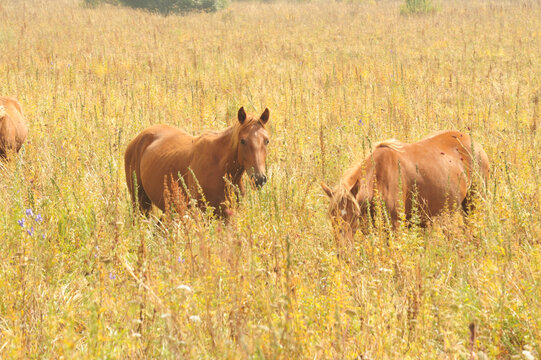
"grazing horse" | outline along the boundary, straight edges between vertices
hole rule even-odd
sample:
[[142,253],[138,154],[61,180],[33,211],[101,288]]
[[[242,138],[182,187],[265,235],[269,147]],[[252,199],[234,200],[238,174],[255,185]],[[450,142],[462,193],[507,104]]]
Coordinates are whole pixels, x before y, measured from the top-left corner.
[[387,211],[394,228],[398,225],[399,213],[402,208],[409,220],[412,214],[412,209],[417,208],[421,223],[425,226],[428,221],[447,207],[451,209],[461,204],[466,212],[470,206],[470,193],[474,192],[475,179],[479,179],[486,184],[489,174],[489,163],[486,153],[479,144],[473,142],[469,135],[456,131],[442,131],[410,145],[393,139],[377,143],[371,155],[363,161],[355,165],[346,171],[338,186],[333,190],[322,182],[321,186],[331,200],[329,211],[334,226],[341,224],[341,232],[353,235],[359,227],[366,233],[370,219],[374,219],[377,202]]
[[21,106],[16,99],[7,97],[0,97],[0,160],[7,159],[9,153],[18,152],[27,137],[28,129],[23,116]]
[[138,203],[141,211],[147,214],[153,204],[165,212],[167,198],[165,194],[173,194],[178,187],[190,198],[196,198],[200,206],[205,202],[216,209],[222,215],[226,215],[224,204],[226,197],[226,179],[239,188],[244,194],[244,186],[241,179],[245,171],[258,188],[267,182],[265,165],[269,135],[265,127],[269,119],[269,110],[265,109],[260,118],[247,114],[242,106],[238,111],[236,123],[221,132],[207,132],[195,137],[177,128],[166,125],[155,125],[144,130],[128,144],[125,154],[125,167],[127,184],[133,204]]

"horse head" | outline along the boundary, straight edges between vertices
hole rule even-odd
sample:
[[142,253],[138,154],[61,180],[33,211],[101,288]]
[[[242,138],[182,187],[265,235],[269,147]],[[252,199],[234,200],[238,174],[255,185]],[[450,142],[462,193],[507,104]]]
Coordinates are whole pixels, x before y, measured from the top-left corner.
[[356,193],[359,186],[355,186],[351,189],[341,183],[334,190],[330,188],[324,183],[322,181],[321,186],[331,201],[329,205],[329,214],[334,230],[343,236],[352,237],[358,229],[362,226],[363,214],[362,207],[356,199]]
[[266,166],[267,146],[269,143],[269,134],[266,129],[265,126],[269,119],[269,111],[267,108],[259,118],[252,115],[247,115],[243,107],[238,110],[238,119],[240,126],[238,134],[237,157],[237,161],[240,166],[245,169],[248,175],[257,187],[263,186],[267,182],[266,171]]

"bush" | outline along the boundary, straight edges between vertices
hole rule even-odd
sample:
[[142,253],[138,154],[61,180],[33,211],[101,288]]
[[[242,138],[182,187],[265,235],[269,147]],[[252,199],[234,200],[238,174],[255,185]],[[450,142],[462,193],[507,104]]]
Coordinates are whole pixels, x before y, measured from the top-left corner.
[[118,1],[116,0],[84,0],[83,2],[85,6],[90,8],[94,8],[96,7],[102,3],[107,3],[115,5],[118,5]]
[[150,11],[157,12],[166,15],[173,13],[182,13],[192,11],[205,11],[210,12],[219,10],[227,6],[229,0],[120,0],[121,4],[136,8],[146,9]]
[[405,2],[401,8],[401,14],[415,14],[428,13],[436,11],[436,7],[432,0],[405,0]]

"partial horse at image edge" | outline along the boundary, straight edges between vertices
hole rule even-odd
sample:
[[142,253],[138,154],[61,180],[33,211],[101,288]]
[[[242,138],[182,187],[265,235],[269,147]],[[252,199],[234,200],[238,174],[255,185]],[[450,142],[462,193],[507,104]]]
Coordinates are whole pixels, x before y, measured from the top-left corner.
[[255,185],[259,187],[266,183],[266,158],[269,135],[265,127],[269,119],[269,110],[265,109],[261,116],[248,115],[242,106],[238,111],[235,123],[221,132],[209,131],[197,136],[193,136],[177,128],[167,125],[154,125],[144,130],[129,143],[125,152],[125,168],[127,184],[133,204],[138,206],[143,213],[149,213],[153,203],[164,212],[167,204],[166,194],[173,194],[180,188],[185,197],[197,200],[200,207],[205,203],[215,208],[219,215],[226,216],[225,204],[228,180],[244,194],[244,186],[241,180],[244,173],[248,174]]
[[0,159],[7,159],[10,154],[14,153],[18,153],[27,137],[28,129],[23,114],[22,108],[18,101],[13,98],[0,96]]
[[412,144],[403,143],[395,139],[383,141],[376,144],[373,151],[366,159],[355,164],[347,170],[335,189],[331,189],[322,182],[321,186],[330,199],[329,214],[334,223],[339,222],[346,226],[349,233],[354,234],[359,227],[365,231],[368,225],[367,220],[372,217],[376,203],[379,199],[389,216],[394,228],[398,225],[401,206],[404,210],[407,218],[411,218],[413,206],[412,202],[416,200],[421,222],[423,225],[447,208],[451,209],[461,205],[465,211],[472,205],[469,201],[478,181],[486,184],[489,177],[489,160],[481,145],[472,141],[469,135],[456,131],[441,131]]

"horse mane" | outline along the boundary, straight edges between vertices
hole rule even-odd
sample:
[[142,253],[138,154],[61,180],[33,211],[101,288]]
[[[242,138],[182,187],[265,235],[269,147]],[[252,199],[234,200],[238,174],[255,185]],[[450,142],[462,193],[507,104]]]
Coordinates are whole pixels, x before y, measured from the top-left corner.
[[[334,190],[334,201],[338,203],[341,199],[350,198],[354,200],[355,207],[359,212],[361,204],[356,200],[359,198],[363,201],[371,198],[373,194],[373,184],[375,173],[375,165],[372,158],[372,154],[365,159],[356,163],[346,170],[338,185]],[[401,151],[402,144],[396,140],[392,139],[392,140],[383,141],[376,144],[375,148],[382,147],[389,147],[394,150]],[[354,195],[351,191],[357,186],[356,194]]]
[[361,161],[353,165],[353,166],[346,170],[343,176],[340,181],[339,187],[348,189],[346,191],[350,191],[358,180],[360,178],[361,174],[365,168],[365,161]]
[[[332,206],[336,206],[344,199],[348,199],[352,201],[355,207],[355,211],[360,214],[361,209],[355,195],[357,195],[359,191],[363,192],[362,197],[369,197],[368,190],[365,185],[370,182],[370,180],[366,182],[361,181],[361,178],[366,175],[371,176],[371,171],[366,172],[368,166],[370,166],[369,159],[366,160],[358,162],[348,169],[345,172],[339,183],[333,191],[333,197]],[[352,190],[356,185],[358,186],[357,193],[353,195]]]
[[4,106],[2,105],[0,105],[0,119],[3,119],[7,114],[7,113]]
[[392,138],[393,139],[388,139],[383,141],[377,142],[374,146],[374,150],[378,148],[389,148],[393,150],[399,152],[403,152],[404,150],[403,149],[404,145],[403,143],[396,139]]

